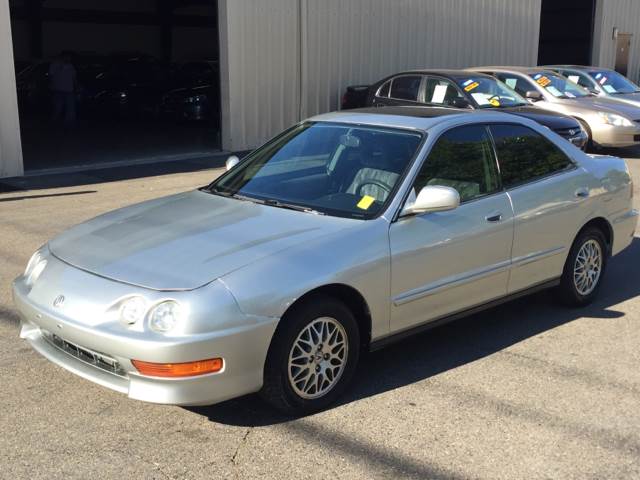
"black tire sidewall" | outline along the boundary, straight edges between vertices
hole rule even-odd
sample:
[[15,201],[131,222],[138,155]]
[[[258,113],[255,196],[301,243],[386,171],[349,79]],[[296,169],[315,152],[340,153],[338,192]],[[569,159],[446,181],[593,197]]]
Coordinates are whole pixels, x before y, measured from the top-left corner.
[[[266,398],[279,409],[290,414],[306,414],[320,410],[332,403],[341,395],[349,384],[355,372],[359,358],[360,342],[359,328],[351,311],[342,303],[334,298],[322,295],[317,295],[305,300],[299,305],[292,308],[283,318],[276,332],[268,353],[265,369],[265,385],[271,390]],[[294,342],[302,330],[315,320],[322,317],[330,317],[339,322],[345,330],[347,336],[348,350],[347,363],[337,384],[325,395],[316,399],[305,399],[296,394],[291,385],[288,376],[288,357]]]
[[[574,306],[582,306],[591,303],[597,295],[601,286],[603,278],[605,274],[609,253],[607,243],[604,235],[598,228],[588,228],[579,234],[571,248],[570,253],[565,264],[561,281],[560,290],[561,300],[566,304]],[[602,251],[602,267],[595,289],[587,295],[582,295],[577,290],[573,278],[575,262],[579,251],[586,242],[593,239],[598,242]]]

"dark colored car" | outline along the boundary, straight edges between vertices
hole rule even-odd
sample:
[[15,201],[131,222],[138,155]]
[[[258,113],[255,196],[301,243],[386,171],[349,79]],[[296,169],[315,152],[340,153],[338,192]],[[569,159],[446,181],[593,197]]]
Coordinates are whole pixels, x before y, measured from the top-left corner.
[[361,106],[409,105],[413,106],[444,107],[466,109],[497,109],[533,120],[547,127],[580,148],[584,149],[589,137],[574,118],[565,115],[547,111],[535,107],[508,86],[491,76],[475,72],[460,70],[421,70],[397,73],[378,82],[368,88],[366,98],[362,104],[362,86],[347,91],[342,100],[342,109],[355,108]]
[[174,117],[178,120],[197,121],[214,121],[218,119],[220,109],[219,96],[219,74],[218,63],[214,61],[195,61],[186,63],[180,67],[174,78],[172,88],[163,95],[160,110],[163,115]]
[[102,72],[98,73],[85,87],[83,97],[87,112],[93,116],[120,117],[124,118],[153,116],[157,115],[162,94],[166,89],[171,77],[170,65],[160,61],[148,55],[136,55],[116,54],[109,57]]

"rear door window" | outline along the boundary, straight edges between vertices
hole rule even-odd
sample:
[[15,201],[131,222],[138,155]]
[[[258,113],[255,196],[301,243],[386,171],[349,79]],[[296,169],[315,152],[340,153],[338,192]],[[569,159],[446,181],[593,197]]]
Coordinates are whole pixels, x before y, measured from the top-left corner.
[[572,169],[575,165],[562,150],[540,134],[525,126],[512,124],[501,124],[499,125],[491,125],[490,128],[494,141],[502,178],[502,183],[505,188],[510,188],[560,172]]
[[395,77],[391,84],[390,97],[396,99],[415,101],[419,101],[418,100],[422,76],[418,75],[402,75],[404,76]]

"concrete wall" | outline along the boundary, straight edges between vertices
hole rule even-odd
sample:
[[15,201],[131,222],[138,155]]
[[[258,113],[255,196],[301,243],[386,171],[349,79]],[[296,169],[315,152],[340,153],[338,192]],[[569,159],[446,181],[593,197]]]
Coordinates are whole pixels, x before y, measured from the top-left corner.
[[464,67],[481,64],[535,64],[537,57],[541,0],[269,0],[221,0],[221,52],[225,51],[223,91],[227,98],[229,110],[223,116],[223,148],[235,150],[255,147],[290,124],[311,115],[337,109],[342,91],[348,84],[368,84],[394,71],[417,67]]
[[0,178],[4,177],[22,175],[23,171],[22,160],[22,153],[16,91],[15,76],[13,64],[12,40],[8,0],[0,0]]
[[616,41],[613,37],[613,29],[618,27],[619,33],[632,33],[628,77],[636,82],[640,81],[640,0],[597,0],[595,20],[593,52],[593,64],[608,68],[613,68],[615,64],[616,46]]

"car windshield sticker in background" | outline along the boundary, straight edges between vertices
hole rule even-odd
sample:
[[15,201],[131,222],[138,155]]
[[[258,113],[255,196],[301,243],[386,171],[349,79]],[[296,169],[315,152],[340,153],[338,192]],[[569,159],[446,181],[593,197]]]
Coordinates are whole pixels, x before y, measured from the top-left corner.
[[505,82],[510,88],[515,89],[515,88],[517,84],[517,79],[513,78],[507,78],[509,79],[505,79]]
[[479,105],[487,105],[490,103],[487,98],[487,95],[483,93],[475,92],[470,94],[478,104]]
[[575,75],[569,75],[568,78],[571,81],[577,84],[579,83],[579,76]]
[[611,93],[615,93],[617,91],[613,86],[609,85],[603,85],[603,88],[606,92]]
[[466,92],[470,92],[471,91],[479,86],[479,84],[478,82],[473,80],[474,79],[469,79],[463,83],[464,89]]
[[551,83],[551,80],[547,77],[539,74],[534,77],[536,81],[540,86],[545,87]]
[[448,85],[436,85],[432,97],[431,102],[434,103],[443,103],[446,95]]
[[546,86],[546,90],[556,97],[562,97],[563,95],[564,94],[555,87],[551,85],[547,87]]
[[363,210],[366,210],[374,203],[375,199],[374,197],[368,195],[364,195],[359,202],[358,201],[357,207]]

